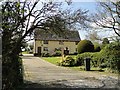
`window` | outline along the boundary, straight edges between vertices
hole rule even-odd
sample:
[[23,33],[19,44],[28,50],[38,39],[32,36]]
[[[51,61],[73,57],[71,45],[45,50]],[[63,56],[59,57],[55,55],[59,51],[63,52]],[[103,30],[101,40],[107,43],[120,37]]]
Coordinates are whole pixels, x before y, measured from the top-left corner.
[[76,41],[78,42],[75,42],[75,46],[76,45],[80,42]]
[[55,48],[55,51],[61,51],[61,47],[59,48]]
[[48,47],[44,47],[43,49],[44,51],[48,51]]
[[64,45],[63,41],[59,41],[60,46],[61,45]]
[[42,42],[45,44],[48,44],[48,41],[46,40]]

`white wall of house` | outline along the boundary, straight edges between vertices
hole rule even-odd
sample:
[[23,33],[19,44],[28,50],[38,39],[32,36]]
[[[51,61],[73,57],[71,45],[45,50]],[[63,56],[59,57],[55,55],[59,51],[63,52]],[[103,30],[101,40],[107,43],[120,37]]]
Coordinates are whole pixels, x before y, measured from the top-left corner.
[[[76,51],[77,46],[75,42],[65,41],[64,40],[63,44],[59,44],[59,41],[48,41],[48,44],[44,44],[44,41],[36,40],[38,41],[34,41],[34,53],[39,53],[37,52],[38,50],[37,51],[38,47],[41,47],[41,53],[47,53],[47,52],[51,54],[54,53],[55,48],[64,48],[68,47],[69,51],[69,53],[75,53]],[[46,47],[48,48],[48,51],[44,51],[45,46]]]

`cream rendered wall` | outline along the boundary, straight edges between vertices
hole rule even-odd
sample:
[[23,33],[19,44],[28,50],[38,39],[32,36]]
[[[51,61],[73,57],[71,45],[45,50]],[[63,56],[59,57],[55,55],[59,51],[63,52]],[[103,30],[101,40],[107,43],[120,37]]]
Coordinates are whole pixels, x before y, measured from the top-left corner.
[[68,47],[69,51],[69,53],[72,53],[76,52],[76,47],[75,42],[64,42],[64,48]]
[[[65,44],[61,45],[60,46],[59,41],[48,41],[48,44],[43,44],[43,41],[39,41],[41,40],[37,41],[39,40],[35,41],[34,46],[35,46],[34,49],[34,53],[37,53],[37,48],[40,47],[41,47],[41,53],[46,53],[46,52],[50,53],[54,53],[55,48],[61,48],[59,47],[64,48],[68,47],[69,51],[69,53],[73,53],[76,52],[77,45],[75,45],[75,42],[66,41],[62,42]],[[48,51],[43,51],[43,47],[48,47]]]
[[49,53],[54,53],[55,48],[58,48],[62,46],[60,44],[59,46],[59,41],[49,41],[48,47]]
[[42,46],[42,41],[38,40],[34,40],[34,53],[37,53],[37,48]]
[[33,49],[33,53],[35,53],[36,49],[35,51],[36,47],[35,49],[36,45],[36,43],[34,39],[34,41],[33,44],[34,42]]

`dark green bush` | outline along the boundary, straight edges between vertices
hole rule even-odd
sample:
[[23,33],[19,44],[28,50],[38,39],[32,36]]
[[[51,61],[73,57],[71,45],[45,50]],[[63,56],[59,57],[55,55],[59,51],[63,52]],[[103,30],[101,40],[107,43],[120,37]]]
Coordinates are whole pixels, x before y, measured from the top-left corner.
[[94,46],[92,42],[88,40],[82,40],[78,43],[77,48],[79,55],[80,53],[89,52],[93,52],[94,50]]
[[94,45],[94,52],[99,52],[101,50],[100,46],[96,45]]
[[99,67],[102,68],[106,68],[107,66],[107,64],[106,63],[102,63],[102,65],[101,63]]
[[61,56],[61,49],[59,48],[55,48],[54,53],[53,52],[52,56]]
[[61,56],[61,52],[54,52],[56,53],[52,54],[52,56]]
[[50,57],[51,56],[50,53],[42,53],[41,56],[44,57]]
[[81,65],[79,66],[84,65],[84,58],[88,57],[89,55],[88,54],[90,53],[84,53],[82,54],[78,54],[76,58],[76,65]]
[[100,66],[99,65],[97,54],[99,53],[95,53],[87,52],[86,53],[78,54],[76,58],[76,65],[81,65],[79,66],[84,65],[84,59],[87,58],[91,58],[91,65],[94,67]]
[[109,42],[108,38],[103,38],[103,40],[102,44],[109,44]]
[[67,56],[66,56],[62,62],[61,61],[59,65],[64,66],[74,66],[75,64],[75,59],[71,58],[73,57]]
[[107,45],[110,43],[108,39],[109,38],[103,38],[103,43],[102,41],[101,49],[102,49]]
[[106,68],[106,67],[113,71],[120,71],[120,64],[119,66],[120,60],[120,43],[111,43],[107,45],[99,52],[91,53],[89,52],[81,54],[78,54],[77,57],[76,62],[81,62],[77,64],[82,65],[84,65],[84,58],[88,57],[91,58],[91,65],[94,67]]
[[115,43],[111,43],[107,45],[100,51],[100,55],[103,60],[107,65],[107,67],[108,67],[112,70],[118,70],[118,65],[116,64],[120,62],[120,43],[116,43],[114,42]]
[[[16,89],[19,85],[20,87],[23,83],[23,70],[22,59],[20,57],[13,55],[15,54],[10,54],[11,57],[2,57],[2,60],[5,62],[2,62],[2,83],[3,87],[2,85],[2,90],[18,90]],[[8,86],[5,86],[6,85]]]

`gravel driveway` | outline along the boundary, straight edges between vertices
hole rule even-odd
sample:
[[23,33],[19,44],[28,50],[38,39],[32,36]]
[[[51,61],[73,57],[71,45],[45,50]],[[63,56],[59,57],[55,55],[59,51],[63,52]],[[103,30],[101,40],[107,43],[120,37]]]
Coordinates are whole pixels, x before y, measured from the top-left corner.
[[109,74],[109,75],[101,72],[97,72],[97,73],[93,71],[79,71],[73,70],[63,67],[57,66],[45,61],[38,57],[34,57],[33,55],[29,54],[22,56],[24,68],[24,80],[26,84],[26,88],[52,88],[50,87],[57,88],[119,88],[118,81],[118,77],[117,75]]

